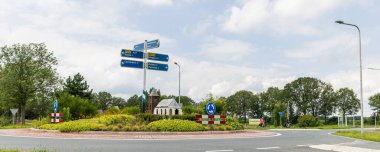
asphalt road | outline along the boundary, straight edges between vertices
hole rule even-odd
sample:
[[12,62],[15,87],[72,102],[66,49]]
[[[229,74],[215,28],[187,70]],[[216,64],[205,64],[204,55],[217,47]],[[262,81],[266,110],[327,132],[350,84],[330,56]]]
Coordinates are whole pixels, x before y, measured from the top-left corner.
[[[378,143],[340,137],[328,134],[335,131],[333,130],[286,130],[277,131],[270,131],[282,134],[280,136],[268,137],[246,138],[224,139],[205,139],[163,140],[111,140],[89,139],[54,139],[40,138],[22,137],[0,136],[0,149],[36,150],[41,149],[51,151],[64,151],[111,152],[195,152],[243,152],[266,151],[297,152],[315,152],[324,151],[326,150],[320,150],[329,146],[334,146],[342,151],[351,151],[380,150],[380,144]],[[354,149],[356,148],[366,148],[364,149]]]

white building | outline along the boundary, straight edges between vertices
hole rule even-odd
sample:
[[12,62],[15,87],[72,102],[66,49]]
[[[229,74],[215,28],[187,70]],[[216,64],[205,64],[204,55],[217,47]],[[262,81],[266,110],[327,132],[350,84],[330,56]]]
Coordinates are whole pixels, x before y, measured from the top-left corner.
[[182,111],[181,106],[177,103],[175,99],[165,99],[160,102],[159,103],[154,110],[153,114],[164,115],[182,115]]

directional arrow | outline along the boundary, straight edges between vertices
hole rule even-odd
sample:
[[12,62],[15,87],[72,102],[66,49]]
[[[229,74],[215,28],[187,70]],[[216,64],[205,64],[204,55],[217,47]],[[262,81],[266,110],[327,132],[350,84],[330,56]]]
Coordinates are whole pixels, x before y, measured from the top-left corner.
[[[149,49],[158,48],[160,46],[160,42],[157,38],[157,40],[148,41],[147,44],[147,49],[146,47],[147,51]],[[132,50],[136,51],[140,51],[144,50],[144,43],[142,43],[134,45],[134,49]]]
[[137,68],[138,68],[142,69],[143,67],[143,62],[139,61],[127,60],[122,59],[121,62],[121,67]]
[[169,56],[165,54],[152,53],[148,53],[148,58],[149,60],[153,60],[167,62],[169,61]]
[[168,71],[168,65],[166,64],[162,64],[156,63],[148,62],[148,67],[147,68],[151,70],[166,71]]
[[124,49],[122,49],[121,52],[121,56],[123,57],[127,57],[136,58],[143,59],[144,55],[144,53],[140,51],[136,51]]

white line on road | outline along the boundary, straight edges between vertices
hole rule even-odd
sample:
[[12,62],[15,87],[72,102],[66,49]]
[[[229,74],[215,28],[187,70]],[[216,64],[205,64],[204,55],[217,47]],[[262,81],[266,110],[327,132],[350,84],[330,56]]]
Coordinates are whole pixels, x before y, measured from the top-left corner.
[[204,151],[207,152],[231,152],[235,150],[207,150],[209,151]]
[[331,145],[324,144],[320,145],[312,145],[310,146],[311,148],[324,150],[340,152],[380,152],[380,150],[371,149],[365,148],[353,147],[349,146],[337,145]]
[[275,149],[281,148],[279,147],[264,147],[262,148],[257,148],[255,149],[262,150]]

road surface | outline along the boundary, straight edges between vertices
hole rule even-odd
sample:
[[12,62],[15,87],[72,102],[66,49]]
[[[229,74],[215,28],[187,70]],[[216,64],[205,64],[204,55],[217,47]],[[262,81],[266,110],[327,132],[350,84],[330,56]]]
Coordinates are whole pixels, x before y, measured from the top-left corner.
[[373,142],[353,139],[336,136],[328,134],[336,130],[270,130],[270,132],[280,133],[276,136],[268,137],[221,139],[158,139],[156,140],[142,139],[127,140],[129,139],[119,140],[87,139],[55,139],[47,138],[17,137],[0,135],[0,149],[38,150],[39,149],[51,151],[109,152],[194,152],[244,152],[267,151],[290,152],[322,152],[328,150],[351,152],[380,151],[380,144]]

